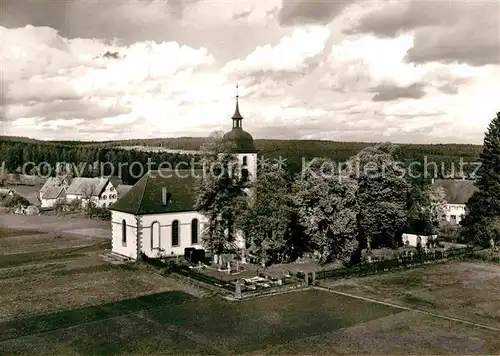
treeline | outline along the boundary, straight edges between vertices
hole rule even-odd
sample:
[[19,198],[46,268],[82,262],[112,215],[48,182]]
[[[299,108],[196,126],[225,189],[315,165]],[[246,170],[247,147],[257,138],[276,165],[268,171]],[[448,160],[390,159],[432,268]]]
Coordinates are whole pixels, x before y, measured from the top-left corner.
[[[126,146],[136,146],[193,151],[199,150],[206,139],[201,137],[159,138],[96,142],[68,141],[43,141],[20,137],[12,137],[2,136],[0,140],[0,161],[6,161],[7,168],[12,171],[29,161],[54,163],[58,162],[109,162],[113,163],[137,161],[145,165],[149,156],[153,162],[169,162],[172,166],[179,162],[188,162],[192,157],[185,154],[168,152],[150,152],[134,150],[124,150],[119,147]],[[449,144],[420,145],[414,144],[398,144],[394,154],[395,159],[403,163],[407,166],[413,162],[419,162],[414,164],[414,169],[423,171],[427,164],[427,173],[440,178],[458,177],[460,163],[464,161],[463,173],[470,176],[477,167],[471,163],[478,161],[482,145]],[[306,162],[318,157],[328,159],[338,163],[343,163],[363,149],[374,144],[359,142],[343,142],[312,140],[278,140],[256,139],[256,146],[260,154],[269,159],[285,158],[288,171],[292,174],[302,171]]]
[[17,173],[50,176],[55,176],[58,164],[65,163],[70,165],[73,175],[88,177],[104,175],[120,175],[125,184],[133,184],[145,174],[148,168],[153,169],[158,169],[162,163],[162,168],[174,168],[177,164],[181,168],[189,168],[199,159],[195,156],[177,153],[161,152],[145,152],[113,148],[102,148],[87,146],[56,143],[43,143],[23,142],[12,140],[2,140],[0,144],[0,162],[5,162],[5,168],[11,172]]

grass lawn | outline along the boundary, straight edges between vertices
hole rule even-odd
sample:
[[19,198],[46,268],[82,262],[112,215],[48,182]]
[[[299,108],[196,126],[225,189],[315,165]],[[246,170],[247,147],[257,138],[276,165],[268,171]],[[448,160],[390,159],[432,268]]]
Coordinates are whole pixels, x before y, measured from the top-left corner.
[[480,262],[465,262],[453,261],[445,264],[431,265],[419,268],[366,278],[332,281],[322,281],[322,285],[332,287],[336,290],[360,296],[366,297],[454,317],[490,326],[500,328],[500,265],[492,263]]
[[[296,292],[249,300],[238,303],[213,299],[200,299],[180,291],[198,292],[171,279],[159,276],[135,265],[114,266],[104,262],[101,255],[110,241],[99,237],[62,235],[56,239],[47,226],[41,231],[18,230],[12,227],[0,230],[0,354],[62,355],[276,354],[497,354],[500,349],[499,333],[464,324],[319,290]],[[385,275],[342,281],[322,281],[339,290],[462,318],[493,326],[499,324],[500,269],[492,264],[454,262]],[[75,228],[68,221],[63,229]],[[77,221],[78,227],[83,227],[85,222]],[[50,220],[50,226],[61,226]]]
[[0,354],[65,355],[125,354],[129,355],[162,354],[325,354],[494,354],[500,347],[498,333],[407,311],[316,290],[310,290],[279,295],[237,303],[225,302],[218,300],[200,300],[179,292],[169,292],[80,309],[70,310],[0,323]]
[[114,266],[104,261],[101,255],[110,244],[109,239],[60,235],[62,236],[57,238],[46,232],[38,232],[34,230],[19,230],[11,228],[0,228],[0,321],[58,310],[70,309],[83,306],[96,305],[113,301],[173,290],[180,289],[178,283],[132,266]]

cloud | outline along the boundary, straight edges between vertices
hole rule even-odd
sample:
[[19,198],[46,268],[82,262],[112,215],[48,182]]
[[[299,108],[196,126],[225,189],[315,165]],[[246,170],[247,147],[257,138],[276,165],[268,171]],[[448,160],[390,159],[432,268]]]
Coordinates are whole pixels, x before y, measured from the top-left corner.
[[330,35],[329,29],[321,26],[305,26],[294,30],[289,36],[285,36],[274,46],[270,44],[259,46],[244,59],[239,58],[229,62],[222,68],[222,72],[232,80],[238,80],[246,90],[249,99],[258,99],[276,97],[284,94],[285,87],[290,86],[304,76],[310,75],[319,64],[324,54],[325,46]]
[[277,15],[278,22],[283,26],[292,26],[308,24],[327,24],[335,17],[341,13],[343,9],[350,5],[353,1],[346,0],[342,1],[307,1],[283,0]]
[[463,1],[444,1],[432,2],[420,0],[411,0],[403,2],[387,2],[376,10],[365,15],[353,26],[345,31],[349,33],[366,34],[373,34],[380,37],[397,37],[403,33],[413,32],[415,37],[414,46],[409,52],[407,60],[417,63],[422,63],[436,61],[447,63],[459,62],[477,66],[500,63],[500,43],[499,39],[500,27],[498,19],[499,15],[499,6],[498,1],[479,1],[475,2]]
[[408,86],[401,87],[401,86],[385,84],[375,87],[372,91],[376,93],[372,99],[374,101],[389,101],[396,100],[402,98],[419,99],[425,96],[426,94],[423,83],[415,83]]
[[[64,127],[61,120],[80,124],[81,120],[96,122],[96,127],[107,122],[117,123],[122,122],[135,123],[141,118],[160,123],[155,129],[168,128],[168,121],[176,120],[177,115],[169,118],[169,112],[180,112],[182,108],[171,111],[176,105],[168,101],[179,92],[185,93],[202,79],[204,67],[214,64],[214,57],[204,48],[195,49],[172,42],[157,43],[153,42],[142,42],[127,46],[110,45],[100,40],[64,39],[52,28],[27,26],[19,29],[1,28],[3,45],[0,54],[2,62],[2,86],[4,90],[3,120],[12,122],[15,127],[17,120],[35,118],[37,124],[45,123],[40,128]],[[120,56],[107,56],[102,53],[120,53]],[[213,76],[204,80],[213,82]]]
[[313,26],[314,27],[296,28],[290,36],[283,37],[277,45],[273,46],[269,44],[263,46],[259,46],[243,60],[237,59],[228,63],[223,69],[224,72],[231,73],[237,72],[242,75],[260,72],[301,72],[308,68],[310,61],[323,52],[326,42],[330,35],[329,29],[325,27]]
[[[236,80],[240,85],[240,110],[244,117],[244,128],[257,138],[268,137],[350,140],[426,142],[480,142],[486,126],[498,108],[500,78],[499,65],[476,66],[437,59],[416,61],[417,52],[431,59],[434,46],[454,57],[455,42],[437,44],[441,38],[452,36],[447,30],[470,28],[470,24],[461,14],[467,6],[454,7],[441,17],[444,7],[436,5],[437,12],[426,17],[423,6],[419,16],[406,17],[404,8],[416,5],[361,1],[314,4],[285,2],[280,16],[284,19],[287,13],[296,21],[294,26],[280,25],[276,19],[282,4],[280,0],[235,2],[198,1],[171,5],[164,1],[100,2],[78,0],[69,2],[50,2],[47,12],[34,2],[32,9],[19,2],[12,3],[0,23],[11,23],[1,28],[0,51],[3,104],[0,109],[3,133],[49,139],[101,139],[205,135],[216,129],[228,130],[231,126]],[[320,12],[292,12],[313,5],[325,11]],[[474,55],[482,58],[481,48],[484,38],[475,39],[478,49]],[[346,35],[341,31],[363,26],[364,30]],[[392,20],[385,24],[374,19],[389,15]],[[484,34],[484,26],[477,21],[478,37]],[[389,11],[400,14],[406,21],[401,21]],[[481,18],[480,12],[474,12],[472,18]],[[365,22],[370,18],[373,23],[370,28]],[[427,36],[426,43],[421,42],[423,33]]]
[[340,44],[334,45],[326,61],[327,73],[320,81],[321,87],[345,93],[352,92],[377,92],[382,89],[385,93],[388,88],[393,88],[392,95],[375,96],[374,101],[392,97],[396,90],[406,89],[406,95],[417,98],[430,88],[447,93],[457,93],[460,86],[467,83],[476,76],[484,72],[486,68],[477,68],[462,64],[447,65],[437,62],[421,64],[408,63],[405,59],[413,46],[413,37],[409,35],[402,35],[395,39],[387,38],[381,38],[365,35],[358,35],[343,40]]

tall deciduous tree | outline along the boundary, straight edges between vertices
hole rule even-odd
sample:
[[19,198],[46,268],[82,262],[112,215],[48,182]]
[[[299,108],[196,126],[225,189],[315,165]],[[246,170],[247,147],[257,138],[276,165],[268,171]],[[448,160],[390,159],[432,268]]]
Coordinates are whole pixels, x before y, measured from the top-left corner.
[[476,243],[481,245],[488,246],[491,240],[498,243],[500,240],[500,229],[496,226],[500,216],[500,112],[498,112],[495,118],[491,121],[485,134],[483,145],[483,150],[480,156],[481,165],[478,171],[478,177],[475,184],[478,189],[469,200],[467,203],[467,214],[462,224],[464,226],[463,233],[463,237],[466,242]]
[[320,253],[321,262],[327,262],[339,260],[347,264],[358,247],[357,236],[357,227],[356,218],[357,214],[356,193],[357,184],[351,177],[338,175],[328,161],[323,160],[303,172],[293,185],[293,198],[297,211],[297,215],[300,223],[305,229],[305,233],[310,239],[313,249]]
[[402,233],[407,223],[407,204],[409,185],[405,177],[405,172],[402,166],[398,165],[393,156],[396,147],[388,142],[375,146],[366,148],[359,152],[351,161],[351,175],[357,179],[358,183],[356,198],[360,208],[358,216],[358,224],[360,235],[360,248],[366,248],[395,247],[401,243]]
[[195,204],[195,209],[201,212],[207,219],[207,223],[202,233],[202,239],[207,250],[217,255],[236,251],[236,225],[238,216],[245,213],[248,206],[247,197],[244,190],[246,184],[241,178],[238,162],[235,156],[224,152],[229,152],[225,144],[222,140],[221,134],[217,132],[210,137],[204,146],[204,155],[202,159],[203,173],[196,183],[197,197]]
[[240,221],[240,225],[248,238],[246,242],[251,242],[251,247],[253,254],[257,255],[263,264],[274,262],[284,262],[289,254],[289,248],[292,248],[287,244],[290,240],[287,236],[291,218],[290,194],[286,171],[278,165],[265,164],[259,167],[257,179],[252,188],[255,193],[249,208]]

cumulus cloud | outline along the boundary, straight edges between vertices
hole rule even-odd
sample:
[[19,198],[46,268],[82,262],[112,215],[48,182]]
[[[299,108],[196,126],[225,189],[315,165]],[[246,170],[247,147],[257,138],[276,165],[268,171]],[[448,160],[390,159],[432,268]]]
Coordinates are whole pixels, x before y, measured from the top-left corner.
[[375,87],[372,91],[376,93],[372,99],[374,101],[390,101],[402,98],[420,99],[426,95],[423,83],[415,83],[408,86],[401,87],[396,85],[384,84]]
[[296,28],[290,36],[283,37],[279,43],[274,46],[270,44],[263,46],[259,46],[243,60],[237,59],[228,63],[222,70],[228,73],[232,73],[237,72],[243,75],[258,72],[301,72],[308,68],[310,61],[323,52],[327,40],[330,35],[330,31],[327,27],[317,26],[312,27]]
[[411,0],[402,2],[387,2],[377,10],[366,15],[352,27],[347,30],[348,33],[370,33],[377,36],[394,38],[403,33],[413,31],[415,36],[414,47],[409,51],[408,60],[418,63],[437,61],[448,63],[458,62],[479,66],[489,64],[500,64],[500,46],[499,35],[500,31],[499,16],[499,2],[494,0],[473,2],[469,1],[444,1],[432,2],[420,0]]
[[329,28],[321,26],[308,26],[295,29],[289,36],[284,37],[275,45],[268,44],[264,46],[259,46],[244,59],[236,59],[226,64],[222,69],[222,73],[234,80],[239,80],[247,90],[248,98],[255,99],[274,97],[284,95],[287,86],[291,86],[295,81],[306,75],[310,75],[318,65],[324,55],[325,46],[330,34]]
[[[465,11],[473,12],[473,19],[481,18],[484,5],[475,7],[459,6],[443,10],[445,5],[428,6],[389,2],[283,2],[279,0],[235,2],[181,1],[175,4],[158,1],[98,2],[91,1],[51,2],[45,11],[35,2],[31,8],[18,1],[9,5],[7,17],[1,17],[0,59],[2,63],[2,105],[0,111],[3,133],[41,138],[98,139],[104,135],[109,139],[148,137],[206,135],[216,128],[226,130],[231,127],[236,81],[240,84],[240,108],[244,118],[244,128],[256,137],[418,142],[480,142],[485,127],[498,108],[500,78],[499,65],[478,66],[491,52],[481,50],[493,36],[485,36],[485,25],[479,22],[471,28],[471,21],[461,15]],[[463,48],[470,52],[470,42],[477,46],[473,60],[451,60],[471,53],[456,52],[457,42],[439,42],[453,35],[455,29],[464,39]],[[477,39],[471,39],[463,31],[473,32],[477,30]],[[447,55],[437,58],[435,48]],[[352,29],[347,36],[341,30]]]
[[[177,92],[185,92],[202,77],[196,77],[199,71],[215,62],[213,56],[204,48],[195,49],[172,42],[157,43],[153,42],[142,42],[127,46],[115,46],[98,40],[64,39],[53,29],[29,26],[19,29],[3,29],[1,54],[4,103],[3,117],[6,122],[33,117],[37,118],[36,123],[47,122],[46,128],[63,127],[60,120],[67,120],[71,123],[78,124],[80,120],[106,123],[111,118],[118,117],[115,123],[123,121],[131,123],[142,117],[149,121],[162,123],[155,128],[163,130],[169,127],[167,123],[176,120],[181,114],[182,108],[176,109],[175,103],[169,101]],[[119,53],[123,55],[106,58],[102,53]],[[205,80],[213,82],[213,78],[205,78]]]
[[343,1],[308,1],[282,0],[281,6],[277,14],[277,19],[282,26],[291,26],[309,24],[327,24],[335,17],[341,13],[341,11],[356,0],[351,1],[347,0]]
[[381,90],[385,92],[391,87],[391,92],[380,96],[375,95],[374,100],[393,100],[398,98],[398,92],[402,98],[408,97],[417,98],[424,96],[427,89],[431,88],[448,93],[457,93],[460,86],[466,83],[479,74],[484,72],[485,68],[476,68],[462,64],[447,65],[437,62],[418,64],[406,62],[406,57],[413,46],[414,40],[411,35],[402,35],[395,39],[360,35],[343,40],[340,44],[333,46],[326,62],[329,73],[323,77],[320,83],[322,87],[341,92],[377,92]]

